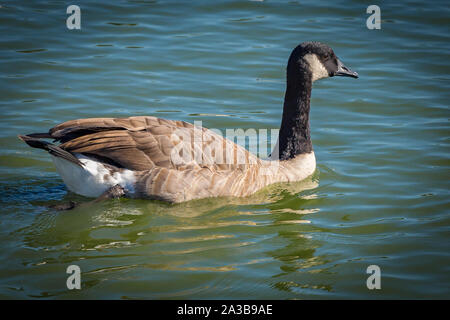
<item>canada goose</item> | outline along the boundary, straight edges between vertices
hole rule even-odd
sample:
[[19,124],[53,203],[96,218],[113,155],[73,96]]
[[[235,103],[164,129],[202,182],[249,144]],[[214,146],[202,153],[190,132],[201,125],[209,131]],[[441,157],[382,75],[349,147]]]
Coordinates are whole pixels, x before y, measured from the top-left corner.
[[[287,83],[279,139],[270,159],[262,160],[242,147],[210,130],[182,121],[167,120],[149,116],[142,116],[126,118],[93,118],[68,121],[51,128],[49,132],[18,136],[30,146],[43,149],[49,152],[58,171],[70,191],[89,197],[96,197],[110,193],[111,197],[127,196],[137,198],[157,199],[170,202],[180,202],[208,197],[229,196],[247,196],[268,185],[279,182],[300,181],[314,173],[316,164],[310,136],[309,117],[312,83],[319,79],[336,76],[345,76],[358,78],[358,74],[345,67],[329,46],[318,42],[304,42],[296,47],[290,55],[287,67]],[[56,145],[41,139],[54,139],[62,144]],[[244,162],[237,161],[238,154],[244,158]],[[221,159],[227,159],[232,161],[216,161],[219,154]],[[196,140],[195,135],[200,133],[201,138]]]

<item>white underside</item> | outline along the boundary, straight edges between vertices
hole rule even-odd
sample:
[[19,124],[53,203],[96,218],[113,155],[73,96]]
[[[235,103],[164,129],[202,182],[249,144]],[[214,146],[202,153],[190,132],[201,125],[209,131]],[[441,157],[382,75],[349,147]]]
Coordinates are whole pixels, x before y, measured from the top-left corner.
[[58,172],[69,190],[80,195],[88,197],[97,197],[111,187],[118,184],[124,188],[127,195],[132,195],[135,190],[134,188],[136,180],[134,172],[126,169],[112,173],[100,162],[80,154],[74,154],[84,165],[83,168],[73,163],[59,157],[52,156],[52,159]]

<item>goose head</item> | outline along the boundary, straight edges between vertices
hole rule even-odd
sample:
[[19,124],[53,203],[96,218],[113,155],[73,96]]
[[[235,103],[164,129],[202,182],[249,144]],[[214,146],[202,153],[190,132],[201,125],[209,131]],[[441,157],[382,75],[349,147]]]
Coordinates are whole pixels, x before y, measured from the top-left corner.
[[283,109],[283,113],[278,142],[272,154],[272,158],[283,160],[288,160],[293,159],[298,155],[311,153],[313,149],[310,134],[309,116],[310,106],[310,100],[312,88],[312,83],[320,79],[338,76],[342,76],[358,78],[358,74],[344,65],[328,45],[318,42],[303,42],[294,49],[289,57],[287,69],[287,83]]
[[325,44],[318,42],[303,42],[292,51],[288,64],[288,79],[290,74],[294,73],[293,78],[305,78],[311,79],[311,82],[321,79],[330,77],[339,76],[358,78],[358,73],[345,66],[342,62],[335,54],[331,47]]

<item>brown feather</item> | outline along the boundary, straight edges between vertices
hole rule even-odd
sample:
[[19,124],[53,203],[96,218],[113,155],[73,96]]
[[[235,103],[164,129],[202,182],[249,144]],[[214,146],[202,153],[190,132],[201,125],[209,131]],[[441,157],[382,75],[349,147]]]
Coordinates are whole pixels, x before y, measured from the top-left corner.
[[[125,118],[97,118],[73,120],[60,124],[49,130],[49,134],[38,134],[39,137],[52,138],[63,143],[57,147],[69,154],[81,153],[100,160],[108,164],[127,169],[134,170],[137,177],[136,188],[138,197],[177,202],[206,197],[223,196],[246,196],[271,183],[305,178],[296,173],[294,160],[281,162],[271,175],[260,175],[260,168],[269,162],[261,160],[241,146],[207,129],[195,127],[191,124],[181,121],[166,120],[148,116]],[[245,160],[244,164],[238,161]]]

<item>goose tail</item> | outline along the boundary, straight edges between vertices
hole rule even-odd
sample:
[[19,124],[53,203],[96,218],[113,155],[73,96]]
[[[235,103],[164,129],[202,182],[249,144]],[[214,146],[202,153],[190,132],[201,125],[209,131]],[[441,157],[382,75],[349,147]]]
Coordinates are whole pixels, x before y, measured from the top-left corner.
[[41,140],[41,138],[53,138],[47,133],[34,133],[36,134],[22,135],[18,135],[18,138],[23,141],[31,147],[45,150],[54,156],[62,158],[75,164],[83,168],[83,163],[78,160],[73,154],[47,141]]

